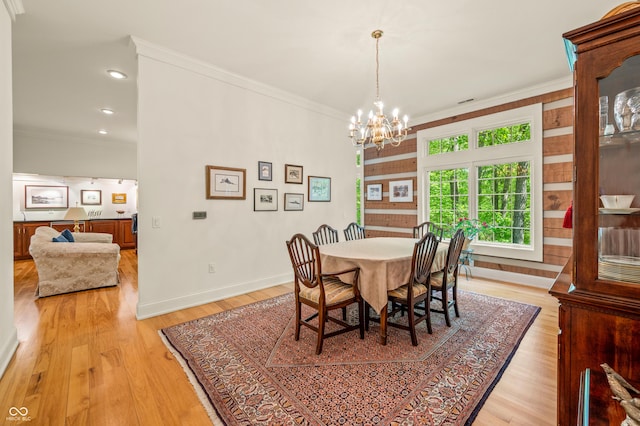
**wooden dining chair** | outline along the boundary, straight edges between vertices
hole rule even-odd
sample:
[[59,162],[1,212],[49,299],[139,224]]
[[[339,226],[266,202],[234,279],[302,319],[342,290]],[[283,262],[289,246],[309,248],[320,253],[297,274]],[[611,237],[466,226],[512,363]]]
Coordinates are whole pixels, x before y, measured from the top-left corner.
[[338,231],[327,224],[322,224],[324,225],[320,225],[316,231],[312,233],[313,238],[316,245],[322,245],[334,243],[340,242],[339,241]]
[[[432,294],[431,299],[441,301],[441,309],[435,309],[431,308],[432,312],[444,313],[447,326],[451,327],[449,311],[453,305],[456,317],[460,317],[457,301],[457,286],[459,267],[459,260],[464,242],[465,238],[463,230],[459,229],[452,237],[449,243],[445,268],[442,270],[431,274],[431,293],[440,293],[438,297]],[[449,290],[451,290],[451,297],[449,297]]]
[[344,233],[346,240],[353,240],[364,239],[366,236],[364,227],[360,226],[355,222],[353,222],[348,225],[346,229],[344,229]]
[[[411,275],[408,283],[398,288],[387,292],[388,300],[392,302],[392,308],[387,317],[387,325],[410,331],[412,344],[417,347],[416,325],[425,320],[429,334],[432,333],[429,304],[430,300],[430,278],[431,268],[437,251],[438,243],[437,236],[431,232],[427,232],[415,245],[412,258]],[[397,312],[408,312],[408,325],[402,324],[389,321]],[[424,305],[423,315],[416,311],[416,305]]]
[[437,226],[434,222],[427,221],[413,227],[413,238],[420,238],[427,232],[432,232],[438,237],[438,241],[441,241],[443,237],[444,228]]
[[[358,288],[359,268],[354,268],[330,274],[322,274],[320,256],[318,246],[313,244],[303,234],[295,234],[290,240],[286,242],[294,273],[295,313],[296,317],[295,332],[295,341],[299,340],[301,324],[317,332],[316,355],[322,352],[323,339],[358,329],[360,330],[360,338],[364,340],[364,305]],[[343,320],[328,315],[331,310],[344,308],[355,303],[358,307],[358,324],[352,325]],[[302,319],[302,303],[317,311],[307,318]],[[328,320],[340,326],[336,331],[326,332],[325,326]],[[350,283],[342,282],[337,276],[346,273],[352,273],[353,277]],[[317,326],[310,322],[317,317]]]

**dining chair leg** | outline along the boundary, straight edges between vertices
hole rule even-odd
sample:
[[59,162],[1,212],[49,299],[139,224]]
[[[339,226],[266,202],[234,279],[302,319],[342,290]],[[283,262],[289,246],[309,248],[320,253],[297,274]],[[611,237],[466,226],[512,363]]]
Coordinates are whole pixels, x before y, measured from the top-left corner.
[[342,309],[342,317],[343,321],[346,321],[347,319],[347,309],[348,308],[344,307]]
[[369,331],[369,326],[370,314],[369,310],[370,308],[368,303],[366,302],[364,302],[364,323],[365,331]]
[[364,339],[365,323],[364,318],[365,314],[364,312],[365,308],[365,304],[364,300],[361,299],[358,303],[359,316],[358,317],[359,321],[360,339]]
[[460,317],[458,308],[457,297],[457,286],[458,285],[454,286],[452,292],[453,292],[453,296],[454,308],[456,317]]
[[316,355],[320,354],[322,350],[323,338],[324,337],[325,319],[326,312],[322,309],[319,311],[318,322],[318,330],[316,350]]
[[442,308],[444,312],[446,324],[449,327],[451,327],[451,324],[449,311],[448,300],[448,291],[443,282],[443,290],[441,294],[442,298]]
[[296,305],[295,316],[296,314],[295,333],[295,340],[297,341],[299,340],[300,332],[301,311],[301,303],[297,301]]
[[413,346],[417,346],[418,345],[416,332],[415,327],[415,315],[414,306],[408,306],[407,310],[408,314],[408,320],[411,337],[412,344]]
[[430,334],[432,334],[431,315],[431,311],[430,307],[431,301],[431,293],[430,291],[427,297],[423,302],[424,304],[425,302],[425,308],[426,322],[429,335]]

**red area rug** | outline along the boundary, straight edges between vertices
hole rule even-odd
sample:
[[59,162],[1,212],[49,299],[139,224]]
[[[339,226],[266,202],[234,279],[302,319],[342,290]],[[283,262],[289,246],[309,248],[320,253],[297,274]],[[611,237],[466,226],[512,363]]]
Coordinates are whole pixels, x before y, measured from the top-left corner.
[[286,295],[163,329],[164,340],[182,364],[200,396],[214,423],[232,425],[455,425],[470,424],[482,404],[497,382],[540,309],[534,306],[467,292],[459,291],[460,318],[453,317],[452,328],[445,326],[443,314],[432,314],[433,334],[428,335],[424,322],[418,329],[418,347],[411,346],[409,332],[389,327],[387,346],[378,344],[378,325],[373,323],[362,341],[356,331],[324,340],[322,355],[315,356],[315,333],[303,327],[299,341],[294,341],[294,303],[292,294]]

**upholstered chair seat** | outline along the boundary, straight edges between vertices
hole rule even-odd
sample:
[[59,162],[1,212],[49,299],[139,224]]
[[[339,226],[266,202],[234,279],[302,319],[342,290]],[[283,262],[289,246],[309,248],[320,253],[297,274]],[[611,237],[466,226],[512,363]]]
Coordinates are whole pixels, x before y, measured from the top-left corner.
[[[444,276],[444,271],[440,271],[431,274],[431,287],[435,290],[439,292],[442,288]],[[447,290],[453,287],[455,283],[455,278],[453,273],[448,273],[446,281]]]
[[[409,285],[404,285],[400,287],[393,290],[388,291],[388,297],[398,298],[403,299],[407,299]],[[414,298],[426,293],[428,288],[422,284],[414,284],[412,287],[413,296]]]
[[[344,283],[337,278],[333,277],[327,277],[323,279],[325,298],[325,303],[331,305],[341,303],[355,298],[355,296],[353,285]],[[299,294],[299,297],[315,303],[319,302],[321,292],[319,286],[314,288],[305,287],[301,287]]]

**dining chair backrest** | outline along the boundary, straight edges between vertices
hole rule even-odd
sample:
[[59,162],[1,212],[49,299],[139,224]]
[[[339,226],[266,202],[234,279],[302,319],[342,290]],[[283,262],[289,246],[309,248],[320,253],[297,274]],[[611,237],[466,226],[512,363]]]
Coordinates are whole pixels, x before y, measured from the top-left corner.
[[439,243],[438,238],[433,232],[427,232],[419,241],[415,243],[412,260],[412,283],[426,284],[428,280]]
[[355,222],[353,222],[348,225],[346,229],[344,229],[344,233],[346,240],[353,240],[364,239],[366,236],[364,227],[360,226]]
[[321,273],[321,267],[318,247],[311,242],[305,235],[297,233],[290,240],[286,242],[292,265],[294,271],[294,275],[297,293],[299,290],[298,286],[300,283],[310,288],[316,287],[319,283],[319,277]]
[[427,221],[413,227],[413,238],[421,238],[425,233],[430,232],[434,233],[438,239],[438,242],[442,240],[444,229],[436,224],[429,221]]
[[454,234],[449,242],[449,246],[447,255],[446,268],[446,273],[451,274],[455,273],[459,263],[459,259],[461,254],[465,239],[464,233],[462,229],[458,229]]
[[322,224],[324,225],[320,225],[316,231],[312,233],[314,241],[316,245],[322,245],[335,243],[339,242],[338,231],[327,224]]

